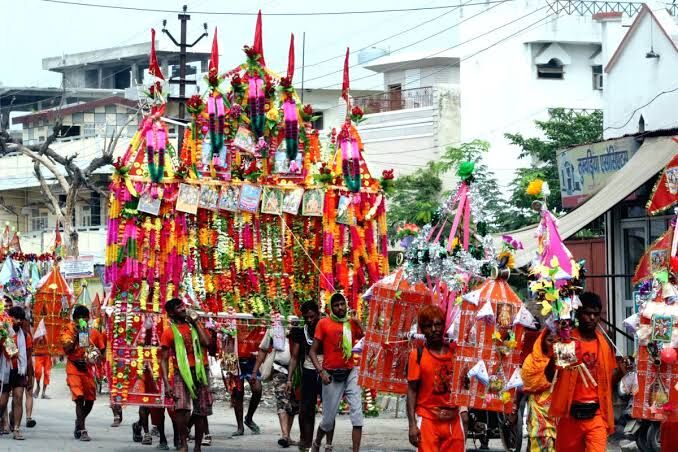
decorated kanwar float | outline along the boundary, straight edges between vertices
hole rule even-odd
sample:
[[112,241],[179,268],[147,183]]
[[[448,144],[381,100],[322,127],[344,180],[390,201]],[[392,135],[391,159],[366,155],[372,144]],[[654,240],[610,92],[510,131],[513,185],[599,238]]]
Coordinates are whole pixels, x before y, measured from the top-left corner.
[[[675,429],[678,422],[678,302],[678,254],[678,235],[676,231],[676,215],[674,214],[667,231],[649,246],[637,265],[632,282],[634,286],[633,298],[635,312],[623,322],[628,330],[635,333],[637,370],[625,377],[620,384],[620,392],[633,396],[632,416],[636,419],[665,422],[669,429]],[[678,200],[678,156],[676,156],[661,173],[647,204],[648,214],[654,215],[675,207]]]
[[[347,110],[345,122],[333,131],[325,151],[312,124],[313,107],[302,104],[293,86],[294,66],[294,43],[290,42],[288,73],[282,77],[266,67],[259,15],[253,45],[244,47],[247,61],[231,70],[220,72],[216,30],[207,79],[209,90],[186,101],[191,118],[179,150],[170,141],[165,112],[164,78],[152,49],[149,73],[155,78],[147,94],[150,105],[124,156],[116,164],[112,179],[108,225],[106,281],[113,287],[105,307],[111,323],[108,329],[111,399],[115,404],[166,405],[159,370],[159,335],[163,325],[163,305],[169,298],[180,297],[203,316],[219,338],[236,337],[238,347],[223,352],[223,374],[238,370],[228,368],[235,356],[256,349],[266,327],[283,325],[290,316],[298,315],[300,304],[311,299],[324,305],[334,291],[343,291],[352,309],[363,310],[362,292],[388,273],[385,203],[379,180],[370,175],[362,155],[363,146],[355,126],[362,112],[351,108],[347,59],[342,96]],[[149,369],[156,387],[150,393],[140,377]]]

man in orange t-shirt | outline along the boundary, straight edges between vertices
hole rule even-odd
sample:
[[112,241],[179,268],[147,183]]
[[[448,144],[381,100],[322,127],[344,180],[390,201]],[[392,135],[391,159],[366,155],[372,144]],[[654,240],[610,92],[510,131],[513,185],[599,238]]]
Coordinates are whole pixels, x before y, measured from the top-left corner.
[[[361,392],[357,382],[358,370],[354,367],[352,349],[356,342],[363,337],[363,331],[359,321],[356,317],[349,317],[347,303],[345,297],[339,293],[334,293],[330,300],[331,317],[321,319],[316,325],[313,342],[310,352],[311,361],[319,373],[323,383],[322,392],[323,414],[312,448],[312,452],[318,452],[323,438],[327,435],[327,448],[331,448],[336,416],[341,399],[345,394],[349,407],[350,417],[353,428],[352,435],[353,452],[358,452],[360,448],[363,420]],[[318,357],[321,347],[323,352],[324,358],[321,365]]]
[[[551,359],[544,372],[549,381],[555,380],[549,415],[555,418],[559,418],[556,430],[556,442],[555,447],[557,451],[606,452],[608,435],[614,432],[614,415],[612,403],[612,394],[622,376],[628,369],[628,362],[622,359],[622,363],[618,368],[614,353],[603,334],[597,330],[602,308],[600,297],[593,292],[583,292],[580,297],[582,305],[576,312],[578,324],[572,335],[577,344],[577,357],[580,365],[587,367],[580,372],[577,365],[558,370],[557,377],[552,345],[548,346],[547,354]],[[589,381],[585,384],[582,376],[587,370],[593,378],[595,386]]]
[[94,329],[89,329],[89,309],[83,305],[76,305],[73,311],[73,321],[66,326],[61,334],[61,342],[67,359],[66,372],[68,385],[72,394],[72,398],[76,406],[76,416],[74,437],[82,441],[91,441],[85,426],[85,421],[92,409],[96,396],[96,385],[92,366],[96,363],[92,360],[101,360],[105,351],[105,341],[101,333]]
[[437,306],[428,305],[422,308],[418,315],[419,328],[426,338],[426,346],[422,349],[415,349],[410,352],[407,377],[408,382],[407,403],[407,412],[409,424],[409,442],[421,452],[450,452],[465,451],[465,436],[458,407],[451,402],[451,389],[453,380],[454,344],[447,345],[443,339],[445,320],[444,312]]

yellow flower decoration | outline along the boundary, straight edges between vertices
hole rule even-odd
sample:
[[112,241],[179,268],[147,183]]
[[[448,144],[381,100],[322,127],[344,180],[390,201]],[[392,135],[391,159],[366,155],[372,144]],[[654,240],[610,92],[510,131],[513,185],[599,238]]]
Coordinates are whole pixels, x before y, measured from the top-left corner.
[[552,307],[550,303],[549,302],[544,300],[538,303],[539,304],[542,306],[541,314],[542,316],[546,316],[552,311]]
[[535,179],[528,184],[526,191],[527,194],[533,196],[537,196],[541,193],[544,181],[540,179]]
[[507,391],[503,391],[500,396],[500,400],[504,403],[507,403],[511,401],[511,394]]
[[271,108],[266,114],[266,118],[272,121],[273,121],[277,122],[279,119],[279,113],[278,109],[274,108]]
[[498,341],[502,340],[501,339],[501,334],[497,331],[495,331],[492,336],[492,339]]

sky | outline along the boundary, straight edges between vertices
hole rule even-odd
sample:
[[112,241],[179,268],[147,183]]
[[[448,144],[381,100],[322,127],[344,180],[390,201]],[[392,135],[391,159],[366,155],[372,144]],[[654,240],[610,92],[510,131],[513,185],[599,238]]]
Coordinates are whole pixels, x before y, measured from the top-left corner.
[[[176,13],[128,11],[59,4],[36,0],[0,0],[0,10],[6,19],[0,28],[0,51],[5,61],[0,67],[0,82],[5,86],[59,86],[61,76],[42,69],[41,58],[149,41],[151,26],[160,32],[163,18],[168,20],[168,28],[178,39],[179,25]],[[441,31],[450,26],[451,8],[432,10],[353,15],[315,16],[263,16],[265,57],[269,66],[283,72],[286,66],[290,32],[296,33],[297,67],[301,65],[302,33],[306,33],[305,59],[307,87],[339,87],[343,57],[347,45],[357,50],[418,24],[428,22],[413,30],[376,45],[381,48],[394,50],[404,46],[409,46],[400,52],[429,51],[447,47],[455,40],[455,30]],[[254,0],[238,3],[220,0],[82,0],[86,3],[179,10],[183,4],[188,5],[190,16],[188,40],[202,33],[202,24],[207,22],[211,35],[216,25],[218,31],[221,69],[233,67],[243,61],[242,45],[251,43],[256,17],[197,14],[190,11],[232,11],[256,13],[260,7],[263,13],[372,10],[457,5],[470,0],[374,0],[370,1],[344,0],[340,2],[296,0]],[[355,82],[355,88],[381,89],[383,84],[379,75]],[[356,68],[351,74],[354,79],[372,72]],[[417,44],[412,43],[439,32],[437,36]],[[351,56],[351,64],[357,63],[357,53]],[[169,39],[159,32],[159,39]],[[332,72],[327,77],[315,78]]]

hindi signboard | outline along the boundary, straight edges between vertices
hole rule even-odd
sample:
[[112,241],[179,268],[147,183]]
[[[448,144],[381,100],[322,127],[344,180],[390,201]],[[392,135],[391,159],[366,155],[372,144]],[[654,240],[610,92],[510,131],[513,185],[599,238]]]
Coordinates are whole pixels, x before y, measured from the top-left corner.
[[62,273],[66,279],[70,279],[89,278],[94,276],[94,256],[80,256],[76,258],[68,256],[61,262],[60,268]]
[[580,205],[602,188],[610,177],[618,171],[628,162],[641,145],[634,137],[629,137],[578,146],[557,151],[557,159],[561,190],[561,196],[563,207],[574,208]]

